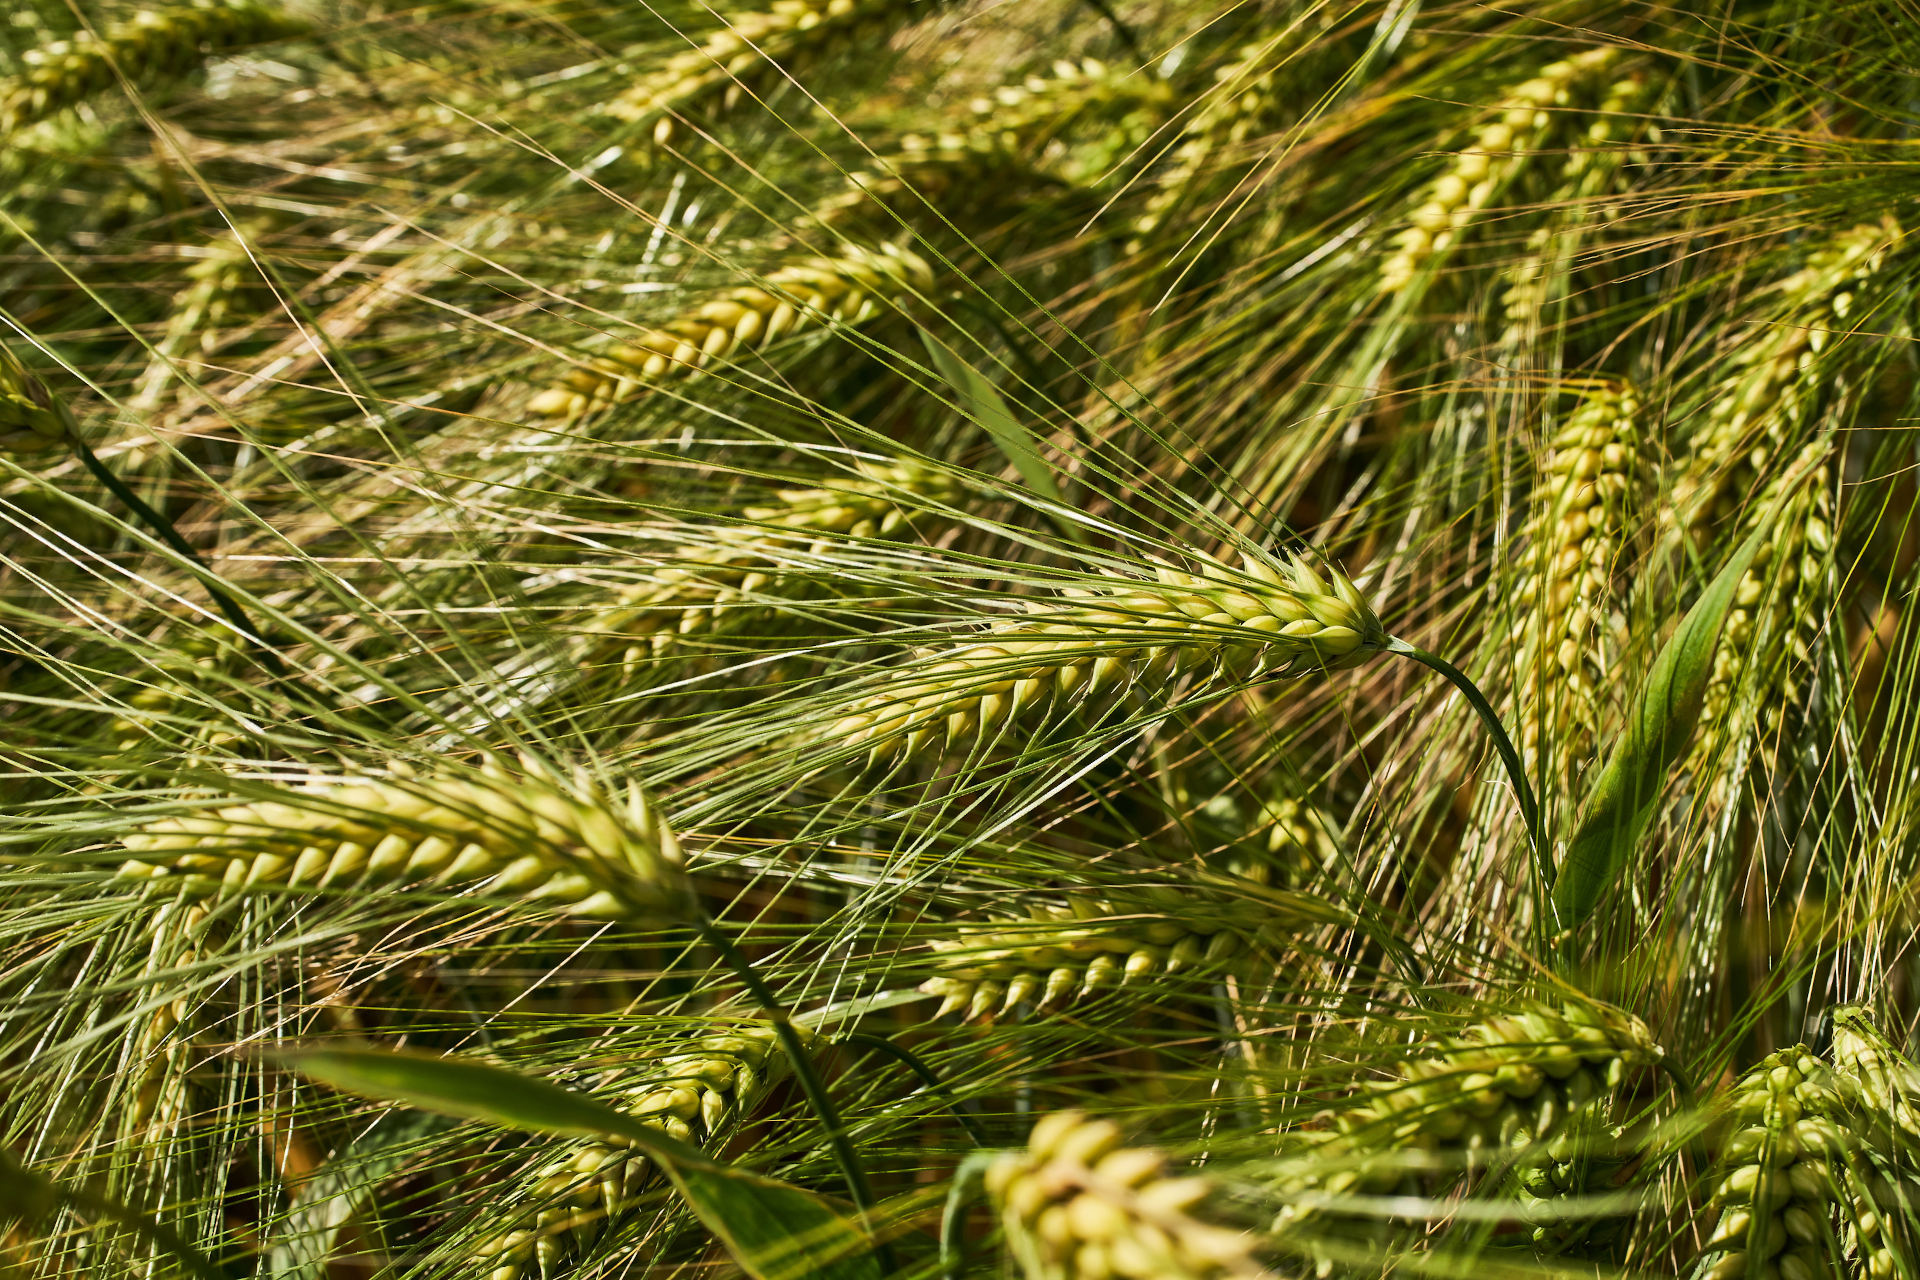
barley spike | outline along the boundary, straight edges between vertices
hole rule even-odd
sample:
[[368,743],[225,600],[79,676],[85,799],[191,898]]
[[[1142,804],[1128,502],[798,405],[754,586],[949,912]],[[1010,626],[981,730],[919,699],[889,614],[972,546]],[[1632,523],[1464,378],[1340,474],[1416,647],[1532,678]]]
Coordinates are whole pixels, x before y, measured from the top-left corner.
[[900,305],[933,287],[933,270],[920,256],[898,246],[886,245],[875,251],[848,245],[838,257],[811,259],[777,268],[768,275],[764,286],[733,288],[675,320],[569,373],[561,382],[531,398],[528,408],[536,417],[575,417],[603,404],[631,399],[649,387],[738,359],[744,353],[758,351],[796,333],[832,324],[857,325],[880,313],[883,307]]
[[192,3],[139,11],[98,36],[89,32],[27,52],[24,71],[0,84],[0,136],[23,129],[114,86],[121,74],[138,87],[152,86],[192,73],[208,56],[241,47],[285,38],[305,31],[307,26],[264,4],[217,0],[196,0]]
[[1262,1277],[1270,1274],[1255,1261],[1249,1236],[1202,1221],[1195,1213],[1217,1192],[1208,1178],[1168,1173],[1166,1157],[1153,1149],[1121,1147],[1118,1127],[1073,1110],[1045,1114],[1033,1127],[1026,1150],[1001,1154],[988,1168],[985,1188],[1001,1216],[1009,1246],[1029,1280],[1216,1280],[1226,1277]]
[[12,456],[25,457],[50,451],[70,449],[79,438],[78,427],[69,409],[54,397],[42,381],[29,373],[10,351],[0,346],[0,452]]
[[493,763],[472,776],[338,781],[285,792],[284,797],[209,808],[198,813],[152,821],[123,839],[134,858],[123,865],[122,876],[147,879],[182,877],[190,887],[229,891],[257,885],[317,890],[368,884],[469,884],[474,891],[518,896],[579,915],[622,919],[638,908],[673,913],[685,900],[680,846],[654,805],[635,788],[620,805],[584,776],[562,781],[532,766],[518,774]]
[[1358,665],[1380,650],[1388,639],[1377,617],[1353,583],[1334,568],[1323,573],[1303,556],[1248,554],[1242,575],[1205,557],[1202,575],[1160,566],[1156,580],[1120,579],[1099,590],[1077,591],[1030,607],[1026,617],[993,625],[979,639],[932,651],[898,673],[898,682],[868,696],[829,730],[832,742],[864,745],[873,761],[920,752],[940,740],[955,744],[990,739],[1015,718],[1032,709],[1084,701],[1133,680],[1146,682],[1213,664],[1237,675],[1295,676]]

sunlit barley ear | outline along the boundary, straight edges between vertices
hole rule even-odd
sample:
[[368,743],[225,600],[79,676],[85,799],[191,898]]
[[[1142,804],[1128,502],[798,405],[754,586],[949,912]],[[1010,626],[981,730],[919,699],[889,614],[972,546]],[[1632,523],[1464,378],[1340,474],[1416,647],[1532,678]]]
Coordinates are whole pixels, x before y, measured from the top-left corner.
[[1737,1280],[1755,1274],[1778,1275],[1783,1280],[1815,1280],[1832,1275],[1841,1258],[1836,1245],[1840,1222],[1851,1210],[1861,1145],[1857,1130],[1860,1090],[1801,1046],[1775,1052],[1740,1078],[1722,1105],[1712,1188],[1703,1225],[1706,1248],[1701,1280]]
[[1237,679],[1294,677],[1359,665],[1383,649],[1388,637],[1370,605],[1344,573],[1295,554],[1247,554],[1242,573],[1197,554],[1191,558],[1202,574],[1160,564],[1153,579],[1114,577],[1109,584],[1026,602],[1026,614],[990,625],[977,638],[926,651],[829,728],[831,744],[863,746],[872,762],[952,748],[965,750],[998,736],[1023,717],[1080,705],[1109,706],[1124,689],[1210,668]]
[[1035,902],[1026,918],[959,925],[954,938],[933,940],[935,976],[922,983],[920,990],[943,1000],[934,1017],[957,1013],[969,1021],[1010,1016],[1028,1004],[1044,1014],[1104,993],[1125,991],[1141,1002],[1184,987],[1173,978],[1271,971],[1274,954],[1323,916],[1301,895],[1270,895],[1257,900],[1228,898],[1194,885],[1070,895],[1066,902]]
[[137,88],[146,88],[189,75],[209,58],[232,49],[286,38],[308,30],[307,25],[272,7],[245,1],[197,0],[193,3],[139,10],[97,35],[88,32],[25,53],[23,71],[0,84],[0,135],[14,132],[116,86],[123,77]]
[[530,400],[527,408],[536,417],[572,417],[604,404],[631,399],[662,383],[721,366],[800,333],[830,325],[857,326],[932,289],[933,271],[922,257],[900,246],[885,245],[875,251],[848,245],[836,257],[808,259],[771,270],[763,285],[734,288],[576,370]]
[[[1693,537],[1708,537],[1740,519],[1756,488],[1783,461],[1782,450],[1797,444],[1796,435],[1836,375],[1824,356],[1877,302],[1876,290],[1885,283],[1888,248],[1901,238],[1900,228],[1890,220],[1844,230],[1810,252],[1804,266],[1777,286],[1783,316],[1728,353],[1731,375],[1721,378],[1674,487],[1673,512],[1682,532]],[[1840,347],[1843,354],[1866,346],[1855,339]]]
[[1531,767],[1537,767],[1544,735],[1562,763],[1591,751],[1599,733],[1606,685],[1623,637],[1622,605],[1615,595],[1615,579],[1626,550],[1627,524],[1645,475],[1641,457],[1641,404],[1631,388],[1599,386],[1587,391],[1554,437],[1533,496],[1518,570],[1520,591],[1512,643],[1525,660],[1518,665],[1521,701],[1533,709],[1523,717],[1522,750]]
[[1448,249],[1494,200],[1529,156],[1544,145],[1575,88],[1603,73],[1618,60],[1621,50],[1602,46],[1553,63],[1513,89],[1496,104],[1493,118],[1477,130],[1474,143],[1462,151],[1444,174],[1422,192],[1406,226],[1395,238],[1393,251],[1380,265],[1380,289],[1387,293],[1405,289],[1435,255]]
[[[159,1136],[174,1132],[188,1112],[191,1084],[187,1064],[195,1049],[195,996],[183,993],[159,1007],[140,1028],[132,1048],[129,1064],[134,1100],[130,1115],[135,1126]],[[194,964],[198,958],[198,936],[208,920],[208,910],[201,904],[182,898],[165,903],[152,920],[150,950],[144,973],[148,977]]]
[[[519,1217],[522,1224],[484,1243],[474,1253],[489,1280],[520,1280],[532,1270],[541,1277],[556,1274],[631,1206],[650,1181],[654,1170],[648,1157],[616,1143],[553,1141],[554,1149],[512,1199],[495,1204],[496,1211]],[[619,1067],[613,1093],[602,1100],[680,1142],[709,1145],[733,1132],[785,1069],[786,1059],[771,1027],[749,1025],[724,1033],[699,1037],[649,1062]],[[797,1027],[805,1041],[814,1033]]]
[[42,381],[28,372],[10,351],[0,346],[0,453],[23,458],[54,451],[70,450],[79,439],[78,427],[70,410],[52,394]]
[[1171,1174],[1165,1156],[1151,1149],[1122,1147],[1118,1126],[1073,1110],[1044,1115],[1033,1127],[1026,1150],[999,1155],[986,1171],[986,1189],[1001,1217],[1009,1249],[1029,1280],[1218,1280],[1228,1277],[1262,1277],[1270,1275],[1256,1260],[1251,1236],[1206,1222],[1199,1215],[1219,1200],[1219,1187],[1206,1177]]
[[496,763],[475,774],[321,782],[268,799],[216,806],[191,814],[154,820],[123,838],[133,857],[120,874],[137,879],[183,879],[189,888],[228,891],[259,886],[324,891],[388,884],[432,886],[525,899],[572,914],[613,919],[655,912],[672,919],[685,910],[687,892],[681,847],[654,805],[635,788],[621,801],[584,776],[566,780],[531,766],[513,772]]
[[652,125],[652,141],[662,147],[675,143],[682,131],[677,116],[716,117],[783,87],[788,76],[801,77],[816,62],[840,53],[883,48],[890,30],[925,17],[937,6],[929,0],[776,0],[764,10],[731,10],[724,15],[725,24],[696,47],[674,54],[658,69],[606,105],[609,114],[629,122]]
[[1560,1194],[1580,1171],[1586,1155],[1575,1143],[1600,1138],[1615,1149],[1633,1140],[1627,1131],[1596,1133],[1582,1121],[1592,1113],[1612,1124],[1623,1118],[1612,1109],[1664,1055],[1641,1021],[1619,1010],[1578,1001],[1555,1006],[1536,1004],[1470,1027],[1458,1035],[1438,1040],[1388,1079],[1368,1084],[1356,1104],[1333,1111],[1329,1128],[1309,1130],[1298,1162],[1281,1179],[1280,1189],[1289,1202],[1277,1221],[1277,1230],[1292,1231],[1340,1213],[1340,1199],[1351,1195],[1422,1194],[1430,1181],[1501,1167],[1516,1175],[1529,1203]]

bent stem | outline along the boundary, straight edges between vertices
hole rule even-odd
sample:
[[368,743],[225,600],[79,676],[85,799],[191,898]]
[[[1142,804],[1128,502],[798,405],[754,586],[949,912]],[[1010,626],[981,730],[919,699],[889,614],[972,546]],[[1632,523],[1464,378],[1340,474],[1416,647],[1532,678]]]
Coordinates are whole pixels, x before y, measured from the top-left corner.
[[[794,1071],[797,1082],[826,1131],[829,1146],[848,1187],[850,1198],[861,1214],[870,1218],[873,1200],[869,1182],[843,1124],[792,1023],[791,1016],[719,926],[702,911],[694,911],[693,924],[700,937],[745,986],[749,994],[772,1023]],[[885,1271],[892,1272],[890,1248],[882,1242],[876,1247]]]
[[1551,893],[1554,877],[1535,796],[1527,778],[1522,760],[1492,706],[1470,678],[1446,660],[1396,637],[1389,637],[1384,650],[1409,658],[1438,672],[1460,692],[1479,717],[1490,735],[1509,776],[1527,833],[1542,918],[1556,931],[1560,928],[1558,914]]
[[70,436],[68,443],[85,468],[168,545],[201,574],[209,595],[216,607],[239,635],[253,641],[264,666],[276,676],[285,674],[277,655],[238,604],[225,592],[211,569],[197,551],[179,533],[167,518],[143,500],[107,468],[87,444],[76,436]]

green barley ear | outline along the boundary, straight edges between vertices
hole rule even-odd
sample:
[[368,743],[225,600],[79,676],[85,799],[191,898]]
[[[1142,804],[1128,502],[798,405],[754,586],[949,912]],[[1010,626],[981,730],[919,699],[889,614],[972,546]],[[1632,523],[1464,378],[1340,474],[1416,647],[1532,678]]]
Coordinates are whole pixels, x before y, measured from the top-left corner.
[[1275,84],[1284,61],[1269,44],[1249,44],[1239,49],[1235,58],[1214,71],[1216,87],[1186,121],[1166,167],[1140,213],[1135,217],[1126,252],[1140,253],[1180,206],[1191,200],[1205,169],[1226,149],[1245,142],[1275,110]]
[[1025,616],[992,624],[974,640],[928,651],[830,728],[828,741],[863,746],[874,763],[944,745],[964,748],[996,739],[1026,715],[1092,703],[1105,707],[1123,686],[1214,667],[1239,677],[1283,678],[1356,666],[1383,650],[1388,638],[1370,604],[1344,574],[1296,555],[1247,554],[1243,573],[1195,553],[1196,573],[1161,564],[1152,580],[1115,577],[1109,585],[1067,592],[1045,602],[1030,602]]
[[1731,352],[1732,375],[1717,390],[1692,448],[1687,470],[1675,486],[1674,509],[1681,530],[1691,535],[1706,535],[1739,519],[1753,489],[1772,471],[1833,375],[1815,368],[1837,335],[1845,335],[1872,306],[1875,287],[1882,283],[1888,247],[1900,238],[1900,228],[1890,220],[1860,225],[1839,234],[1810,253],[1805,266],[1778,285],[1786,316]]
[[1461,152],[1447,171],[1427,188],[1380,269],[1380,289],[1389,293],[1405,289],[1435,256],[1446,251],[1513,179],[1532,153],[1539,149],[1555,125],[1555,108],[1566,105],[1573,91],[1611,67],[1619,58],[1620,50],[1603,46],[1551,64],[1501,98],[1493,119],[1478,130],[1473,144]]
[[[1282,1184],[1291,1202],[1277,1221],[1280,1230],[1300,1226],[1352,1194],[1420,1194],[1424,1174],[1436,1168],[1445,1176],[1503,1165],[1516,1174],[1525,1208],[1574,1188],[1583,1163],[1579,1142],[1591,1119],[1614,1120],[1614,1107],[1665,1054],[1641,1021],[1619,1010],[1581,1001],[1554,1006],[1538,1005],[1470,1027],[1407,1064],[1392,1080],[1373,1083],[1363,1090],[1358,1104],[1335,1112],[1331,1128],[1308,1134],[1304,1164]],[[1632,1140],[1622,1130],[1604,1135],[1618,1145]]]
[[1738,1080],[1724,1104],[1714,1186],[1706,1211],[1712,1218],[1699,1280],[1739,1280],[1750,1275],[1777,1275],[1783,1280],[1812,1280],[1832,1274],[1839,1257],[1835,1216],[1850,1205],[1851,1171],[1859,1145],[1847,1081],[1800,1045],[1772,1054]]
[[1523,716],[1522,747],[1530,766],[1537,767],[1543,742],[1551,742],[1562,760],[1584,754],[1599,733],[1603,696],[1620,636],[1614,581],[1624,550],[1633,497],[1642,477],[1639,400],[1630,388],[1599,386],[1588,391],[1553,438],[1525,531],[1514,645],[1522,655],[1523,702],[1539,704]]
[[29,373],[9,350],[0,346],[0,452],[11,456],[26,457],[51,451],[71,449],[79,438],[78,427],[69,409],[53,395],[41,380]]
[[1256,973],[1271,970],[1273,954],[1291,937],[1317,919],[1312,902],[1299,895],[1268,895],[1257,901],[1220,896],[1195,885],[1071,895],[1066,902],[1035,903],[1027,918],[960,925],[955,938],[934,940],[936,974],[919,989],[943,999],[935,1018],[958,1012],[967,1021],[1010,1016],[1029,1003],[1042,1013],[1112,990],[1128,990],[1144,1000],[1153,998],[1158,984],[1182,974]]
[[764,285],[735,288],[566,375],[560,383],[532,397],[527,408],[538,417],[574,417],[605,404],[632,399],[650,387],[723,365],[797,334],[830,325],[859,325],[881,313],[883,308],[900,306],[933,288],[933,270],[922,257],[898,245],[883,245],[876,251],[848,245],[834,258],[814,258],[777,268],[767,276]]
[[1075,1111],[1049,1113],[1034,1125],[1026,1151],[1001,1154],[987,1169],[985,1186],[1002,1219],[1009,1247],[1029,1280],[1106,1280],[1110,1277],[1199,1280],[1270,1275],[1254,1258],[1249,1236],[1205,1222],[1195,1213],[1219,1194],[1213,1182],[1203,1177],[1170,1175],[1164,1155],[1151,1149],[1122,1147],[1118,1127]]
[[1882,1033],[1869,1011],[1857,1005],[1834,1009],[1832,1054],[1837,1072],[1857,1095],[1862,1158],[1853,1163],[1848,1223],[1854,1253],[1869,1280],[1911,1276],[1920,1264],[1920,1069]]
[[263,4],[197,0],[193,3],[139,11],[97,36],[89,32],[26,53],[24,71],[0,84],[0,136],[20,130],[113,87],[122,76],[142,89],[189,75],[209,57],[244,46],[286,38],[307,30],[307,25]]
[[751,98],[762,98],[781,87],[784,80],[842,49],[883,45],[888,31],[926,15],[935,6],[915,0],[776,0],[765,10],[725,14],[726,25],[697,47],[675,54],[657,71],[606,105],[609,114],[634,124],[651,124],[655,145],[670,146],[679,134],[679,116],[725,114]]
[[192,814],[156,820],[123,838],[134,858],[123,865],[122,876],[146,879],[182,877],[191,888],[227,891],[259,885],[315,890],[378,884],[461,886],[468,891],[517,896],[579,915],[620,919],[641,911],[678,915],[687,895],[680,846],[655,806],[634,788],[621,803],[585,777],[561,779],[531,766],[513,773],[494,763],[476,775],[323,782],[271,798],[208,808]]
[[[196,997],[183,993],[157,1009],[140,1029],[132,1047],[130,1064],[135,1097],[131,1113],[133,1125],[157,1134],[173,1133],[187,1114],[191,1081],[186,1064],[194,1049]],[[210,915],[204,905],[182,898],[165,903],[152,919],[150,952],[143,975],[150,978],[197,962],[199,937]]]
[[[633,1203],[655,1172],[646,1156],[600,1142],[582,1142],[546,1159],[519,1193],[530,1205],[522,1224],[486,1242],[475,1252],[489,1280],[521,1280],[532,1263],[540,1276],[554,1275]],[[760,1101],[782,1073],[786,1062],[772,1028],[750,1024],[728,1033],[697,1038],[681,1052],[663,1055],[639,1072],[624,1067],[611,1105],[678,1141],[703,1145],[715,1143],[739,1126],[744,1113]]]

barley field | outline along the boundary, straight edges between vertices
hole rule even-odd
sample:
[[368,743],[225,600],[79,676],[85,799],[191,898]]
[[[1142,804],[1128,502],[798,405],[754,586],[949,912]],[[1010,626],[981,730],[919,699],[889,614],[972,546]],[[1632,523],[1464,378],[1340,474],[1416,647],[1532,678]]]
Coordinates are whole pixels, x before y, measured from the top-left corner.
[[8,0],[0,43],[0,1280],[721,1280],[1333,1280],[1920,1280],[1920,427],[1920,8],[1873,0]]

